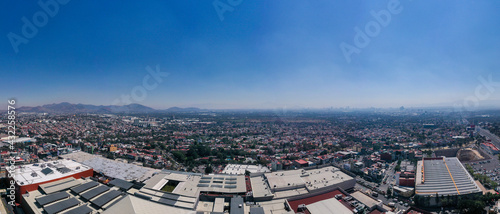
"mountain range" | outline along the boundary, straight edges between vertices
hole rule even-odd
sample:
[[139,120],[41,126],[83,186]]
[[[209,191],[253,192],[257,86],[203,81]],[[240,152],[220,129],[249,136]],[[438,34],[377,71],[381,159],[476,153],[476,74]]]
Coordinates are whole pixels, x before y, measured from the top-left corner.
[[191,107],[187,108],[173,107],[166,109],[160,110],[156,109],[146,106],[138,104],[131,104],[119,106],[117,105],[100,105],[78,104],[74,104],[66,102],[55,104],[48,104],[40,106],[33,107],[29,107],[25,106],[18,108],[17,111],[22,112],[47,113],[107,113],[150,113],[173,112],[186,112],[199,111],[202,109]]

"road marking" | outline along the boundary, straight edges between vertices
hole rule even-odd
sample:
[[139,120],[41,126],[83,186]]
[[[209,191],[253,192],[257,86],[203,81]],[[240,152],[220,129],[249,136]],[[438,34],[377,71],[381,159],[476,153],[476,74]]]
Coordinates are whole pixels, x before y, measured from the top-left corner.
[[456,189],[458,194],[460,195],[460,193],[456,184],[450,171],[444,159],[443,160],[443,161],[448,171],[451,178]]

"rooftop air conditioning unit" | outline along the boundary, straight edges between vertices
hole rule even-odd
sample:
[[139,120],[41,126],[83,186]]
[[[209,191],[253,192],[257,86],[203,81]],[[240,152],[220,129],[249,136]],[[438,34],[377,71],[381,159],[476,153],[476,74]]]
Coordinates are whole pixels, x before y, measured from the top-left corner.
[[305,204],[302,204],[298,205],[297,211],[300,212],[307,210],[306,209],[306,205]]

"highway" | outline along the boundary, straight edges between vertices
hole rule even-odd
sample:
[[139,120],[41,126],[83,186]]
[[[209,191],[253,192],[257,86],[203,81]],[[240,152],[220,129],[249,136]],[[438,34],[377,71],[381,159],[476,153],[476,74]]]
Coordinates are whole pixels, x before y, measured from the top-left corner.
[[500,138],[494,134],[492,133],[488,130],[482,128],[478,126],[477,125],[478,133],[482,136],[484,136],[487,140],[491,140],[492,143],[496,146],[500,148]]

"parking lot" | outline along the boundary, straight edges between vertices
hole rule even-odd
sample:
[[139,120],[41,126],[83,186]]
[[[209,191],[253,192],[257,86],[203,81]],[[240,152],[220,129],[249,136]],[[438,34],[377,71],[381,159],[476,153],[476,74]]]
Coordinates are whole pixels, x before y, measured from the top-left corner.
[[486,154],[489,157],[485,157],[486,159],[478,161],[474,161],[464,162],[467,164],[473,167],[475,173],[486,175],[489,177],[494,181],[498,183],[500,182],[500,163],[496,155]]

